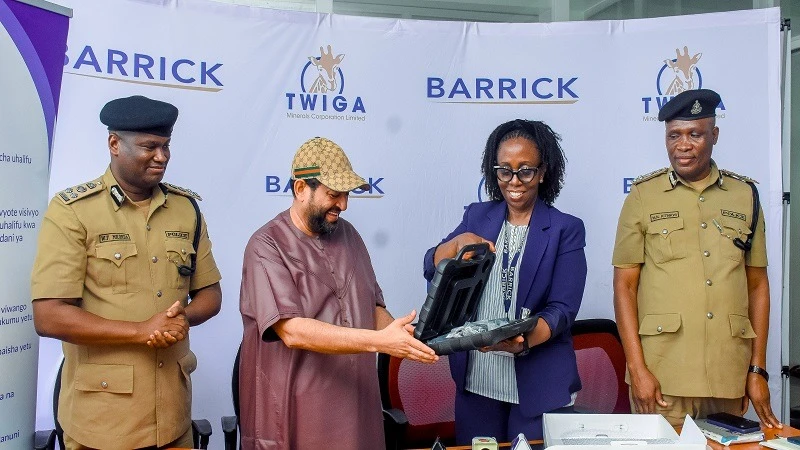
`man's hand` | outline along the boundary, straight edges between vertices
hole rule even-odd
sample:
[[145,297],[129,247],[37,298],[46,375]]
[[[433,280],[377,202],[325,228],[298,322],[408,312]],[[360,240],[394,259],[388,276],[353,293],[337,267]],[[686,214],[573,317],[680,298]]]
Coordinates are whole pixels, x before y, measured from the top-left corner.
[[180,301],[177,301],[163,312],[157,313],[148,320],[141,323],[141,328],[148,337],[146,343],[149,347],[156,348],[165,348],[172,345],[188,336],[189,324],[186,318],[184,309]]
[[161,331],[157,330],[150,335],[148,340],[147,345],[152,348],[166,348],[176,343],[179,339],[174,336],[170,332],[166,332],[162,333]]
[[783,428],[783,426],[775,416],[771,408],[769,387],[766,379],[760,375],[755,373],[748,373],[746,383],[746,393],[742,413],[746,412],[747,408],[747,400],[751,401],[755,411],[762,423],[769,428]]
[[172,318],[176,317],[180,315],[185,315],[185,309],[180,301],[176,301],[174,304],[169,307],[166,311],[167,317]]
[[656,403],[662,407],[668,407],[667,402],[663,399],[659,382],[653,374],[646,368],[642,368],[635,373],[631,372],[631,388],[634,405],[637,412],[643,414],[650,414],[657,413],[656,408]]
[[413,337],[413,326],[410,325],[416,316],[416,312],[412,310],[408,315],[396,319],[386,327],[378,331],[379,341],[377,345],[379,352],[386,353],[396,357],[402,358],[425,363],[434,363],[439,359],[435,352],[426,345]]

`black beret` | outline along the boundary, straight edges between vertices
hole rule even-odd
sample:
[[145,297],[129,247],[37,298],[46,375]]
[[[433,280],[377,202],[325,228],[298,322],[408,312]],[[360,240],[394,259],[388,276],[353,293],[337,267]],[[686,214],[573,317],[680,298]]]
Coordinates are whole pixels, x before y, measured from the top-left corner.
[[721,100],[719,94],[712,90],[706,89],[698,89],[696,90],[687,90],[682,92],[667,102],[660,110],[658,116],[658,121],[685,120],[693,120],[715,116],[715,111]]
[[109,101],[102,109],[100,113],[100,121],[107,126],[109,131],[131,131],[152,134],[164,137],[171,137],[172,130],[178,116],[178,109],[171,104],[138,95]]

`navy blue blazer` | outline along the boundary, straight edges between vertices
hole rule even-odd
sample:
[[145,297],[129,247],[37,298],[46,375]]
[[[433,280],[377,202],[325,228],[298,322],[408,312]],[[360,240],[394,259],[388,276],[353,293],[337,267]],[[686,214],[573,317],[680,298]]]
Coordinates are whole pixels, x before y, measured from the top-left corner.
[[[585,227],[579,218],[561,212],[537,198],[529,224],[528,236],[519,273],[519,283],[516,304],[516,316],[520,317],[520,308],[525,307],[545,320],[551,329],[552,335],[548,341],[531,349],[529,355],[514,359],[521,412],[527,416],[534,417],[569,404],[571,393],[579,391],[581,387],[571,335],[571,328],[579,309],[584,291],[587,269],[585,254]],[[471,232],[487,240],[496,241],[507,214],[507,206],[504,200],[470,204],[466,209],[461,224],[441,242],[445,242],[464,232]],[[449,356],[451,372],[458,390],[464,390],[469,352],[459,352]],[[433,258],[436,246],[427,251],[424,261],[424,276],[430,282],[435,272]]]

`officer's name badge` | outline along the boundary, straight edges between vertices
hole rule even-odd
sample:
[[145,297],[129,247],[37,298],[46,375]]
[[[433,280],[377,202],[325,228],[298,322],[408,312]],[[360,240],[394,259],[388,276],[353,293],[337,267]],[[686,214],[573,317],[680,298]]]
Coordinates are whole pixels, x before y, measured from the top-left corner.
[[651,222],[652,222],[664,219],[673,218],[678,218],[679,216],[679,212],[677,211],[671,211],[669,212],[662,212],[651,214],[650,213],[650,218]]
[[99,235],[99,239],[100,243],[119,241],[130,241],[130,235],[126,233],[108,233]]
[[187,232],[175,231],[165,231],[166,237],[169,238],[189,239],[189,233]]
[[721,212],[722,216],[734,218],[744,221],[746,221],[746,215],[742,213],[722,209]]

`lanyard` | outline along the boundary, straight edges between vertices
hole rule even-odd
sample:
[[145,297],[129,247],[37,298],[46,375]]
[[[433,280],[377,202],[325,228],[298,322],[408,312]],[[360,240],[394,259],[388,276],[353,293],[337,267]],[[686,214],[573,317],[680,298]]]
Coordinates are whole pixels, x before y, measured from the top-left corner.
[[516,271],[524,240],[524,236],[522,236],[512,256],[510,255],[509,242],[511,237],[508,231],[509,224],[504,227],[504,239],[501,272],[501,289],[503,293],[504,306],[507,314],[512,302],[514,286],[516,279]]

